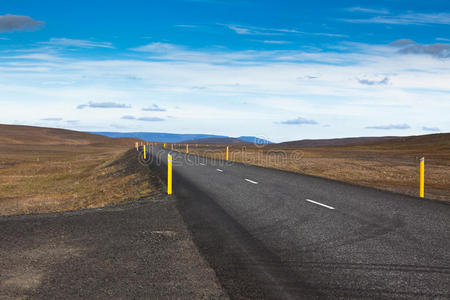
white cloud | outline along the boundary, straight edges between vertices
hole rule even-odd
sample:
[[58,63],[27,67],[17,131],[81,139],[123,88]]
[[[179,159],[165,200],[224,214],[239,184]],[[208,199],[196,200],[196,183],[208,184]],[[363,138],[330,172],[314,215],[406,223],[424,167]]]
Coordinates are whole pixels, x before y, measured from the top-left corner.
[[450,25],[450,13],[409,13],[407,14],[395,15],[377,16],[364,19],[355,19],[357,18],[349,19],[344,19],[344,21],[354,23],[375,23],[386,24],[409,25],[422,25],[437,24]]
[[307,119],[302,117],[297,117],[299,118],[291,119],[284,121],[280,122],[281,124],[288,125],[316,125],[318,124],[317,121],[311,119]]
[[289,41],[279,40],[265,40],[261,42],[264,42],[262,43],[269,44],[288,44],[293,43]]
[[132,50],[142,52],[150,52],[161,53],[165,53],[173,51],[177,51],[181,50],[181,47],[172,44],[166,43],[156,42],[154,42],[149,44],[131,49]]
[[157,105],[158,104],[154,104],[150,107],[146,107],[141,109],[144,111],[149,111],[160,112],[164,112],[167,110],[164,108],[162,108]]
[[372,86],[375,85],[385,85],[389,83],[389,78],[385,76],[383,79],[376,80],[376,79],[373,80],[365,78],[358,79],[358,81],[360,84]]
[[132,107],[130,105],[113,102],[90,102],[87,104],[81,104],[77,106],[77,109],[92,108],[128,108]]
[[157,122],[164,121],[164,119],[163,118],[155,117],[139,117],[141,118],[137,118],[136,120],[149,122]]
[[297,34],[301,34],[304,33],[296,29],[274,28],[270,28],[254,26],[250,26],[233,24],[217,24],[223,26],[224,26],[237,33],[237,34],[248,35],[279,35],[293,33]]
[[385,9],[378,9],[362,7],[352,7],[347,9],[348,11],[353,12],[365,13],[372,14],[389,14],[389,10]]
[[423,125],[422,130],[432,132],[440,132],[440,129],[436,127],[430,127],[424,126]]
[[109,42],[100,42],[88,40],[71,39],[65,38],[52,38],[47,42],[42,42],[41,44],[58,47],[66,47],[87,48],[114,48],[112,44]]
[[[285,139],[316,138],[378,134],[383,131],[365,129],[366,125],[380,126],[407,124],[412,128],[399,130],[399,134],[421,134],[422,124],[432,124],[445,131],[449,130],[450,61],[417,54],[404,55],[397,53],[399,49],[391,46],[373,46],[361,44],[339,44],[346,50],[334,52],[295,51],[291,50],[261,51],[192,50],[165,43],[161,52],[161,44],[151,44],[146,52],[135,51],[132,59],[96,60],[68,58],[58,54],[59,60],[19,59],[4,51],[0,56],[0,103],[7,114],[1,115],[1,123],[11,123],[15,120],[27,120],[34,123],[47,116],[57,116],[65,120],[81,120],[69,126],[74,129],[99,130],[111,130],[110,124],[123,126],[127,130],[196,133],[201,132],[231,135],[261,135],[277,141]],[[136,118],[156,118],[152,114],[142,117],[142,109],[149,106],[148,98],[157,99],[159,105],[168,111],[157,113],[165,122],[152,121],[133,122],[131,118],[124,118],[124,109],[74,109],[86,99],[96,99],[97,103],[109,102],[130,104],[125,113]],[[328,124],[332,126],[305,126],[309,130],[299,130],[299,126],[284,126],[281,133],[279,120],[292,120],[294,116],[302,116],[321,124]],[[359,83],[355,78],[378,82],[389,77],[389,85],[376,84],[369,86]],[[67,84],[50,85],[45,82],[66,82]],[[36,52],[28,55],[44,56],[46,52]],[[129,80],[132,75],[140,80]],[[161,113],[174,117],[160,116]],[[307,80],[311,75],[315,80]]]
[[198,25],[186,24],[177,24],[179,25],[174,25],[175,27],[184,28],[198,28]]
[[367,126],[364,128],[369,129],[386,130],[398,129],[396,130],[401,130],[410,129],[411,127],[407,124],[391,124],[389,125],[385,125]]

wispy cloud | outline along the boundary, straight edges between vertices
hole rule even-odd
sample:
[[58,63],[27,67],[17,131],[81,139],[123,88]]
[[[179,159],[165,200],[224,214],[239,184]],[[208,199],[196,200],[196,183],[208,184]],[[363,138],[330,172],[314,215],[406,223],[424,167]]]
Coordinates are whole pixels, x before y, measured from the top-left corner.
[[303,124],[311,125],[315,125],[319,123],[314,120],[308,119],[301,117],[299,117],[295,119],[292,119],[280,122],[281,124],[288,125],[305,125]]
[[47,42],[42,42],[42,44],[59,47],[66,47],[87,48],[114,48],[112,44],[109,42],[99,42],[88,40],[71,39],[67,38],[52,38]]
[[122,104],[114,102],[90,102],[87,104],[82,104],[77,106],[77,109],[92,108],[128,108],[132,107],[130,105]]
[[369,129],[386,130],[390,130],[394,129],[401,130],[410,129],[411,127],[407,124],[391,124],[389,125],[385,125],[371,126],[367,126],[364,128]]
[[171,52],[172,52],[176,50],[181,50],[182,48],[176,45],[167,43],[158,42],[154,42],[152,43],[134,48],[130,50],[141,52],[166,53]]
[[384,79],[379,80],[361,79],[357,79],[360,84],[372,86],[375,85],[385,85],[389,83],[389,78],[387,77],[382,78]]
[[64,119],[60,118],[54,117],[48,117],[50,118],[46,118],[40,119],[43,121],[61,121]]
[[386,24],[409,25],[422,25],[437,24],[450,25],[450,13],[410,13],[408,14],[395,15],[378,16],[362,19],[351,18],[349,19],[343,19],[343,21],[354,23],[373,23]]
[[191,50],[179,45],[155,42],[132,49],[131,50],[149,54],[148,58],[162,60],[184,61],[206,63],[232,63],[241,64],[247,62],[258,63],[271,61],[274,62],[296,62],[315,61],[321,63],[334,63],[338,64],[345,63],[354,63],[347,59],[348,55],[343,54],[329,53],[325,55],[318,52],[301,50],[264,50],[256,51],[252,50],[236,51],[228,51],[223,49],[197,50]]
[[155,117],[141,117],[136,119],[140,121],[153,122],[157,122],[164,121],[164,119],[163,118]]
[[261,42],[264,42],[262,43],[269,44],[288,44],[293,43],[289,41],[279,40],[265,40]]
[[347,8],[346,10],[351,12],[355,12],[371,14],[389,14],[389,10],[385,9],[379,9],[360,7],[350,7],[352,8]]
[[121,119],[126,120],[133,120],[149,122],[155,122],[164,121],[164,119],[163,118],[155,117],[140,117],[138,118],[134,116],[130,115],[125,115],[121,117]]
[[304,33],[295,29],[273,28],[260,27],[256,26],[248,26],[233,24],[217,24],[223,26],[224,26],[228,28],[238,34],[245,35],[279,35],[293,33],[297,34],[301,34]]
[[440,132],[441,130],[439,128],[435,127],[428,127],[424,126],[423,125],[422,130],[432,132]]
[[167,110],[165,109],[160,107],[156,104],[154,104],[150,107],[144,108],[142,108],[142,111],[151,111],[160,112],[164,112]]
[[176,24],[178,25],[174,25],[174,27],[185,28],[196,28],[200,27],[198,25],[186,24]]
[[9,32],[17,30],[34,30],[38,29],[43,26],[46,22],[35,20],[28,16],[6,14],[1,16],[0,17],[0,32]]
[[316,36],[339,37],[348,37],[344,34],[333,33],[313,32],[306,32],[291,28],[274,28],[266,27],[252,26],[233,24],[224,24],[218,23],[217,25],[226,27],[231,30],[240,35],[248,35],[271,36],[294,35],[311,35]]

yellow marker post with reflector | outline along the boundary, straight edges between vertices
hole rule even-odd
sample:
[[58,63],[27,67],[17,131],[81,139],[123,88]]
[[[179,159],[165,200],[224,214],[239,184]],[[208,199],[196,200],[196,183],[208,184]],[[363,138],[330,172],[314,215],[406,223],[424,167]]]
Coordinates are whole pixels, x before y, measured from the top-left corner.
[[425,173],[424,166],[424,158],[423,156],[420,160],[420,197],[423,198],[424,198],[424,171]]
[[170,196],[172,193],[172,157],[169,153],[168,156],[168,177],[167,192]]
[[146,145],[143,146],[144,156],[143,154],[144,157],[144,161],[146,158]]
[[164,143],[163,147],[165,150],[166,147],[166,143]]
[[227,145],[226,150],[226,161],[230,160],[229,159],[229,148]]
[[139,151],[139,146],[138,142],[135,143],[136,147],[136,150]]
[[189,146],[190,145],[186,144],[186,153],[189,153]]

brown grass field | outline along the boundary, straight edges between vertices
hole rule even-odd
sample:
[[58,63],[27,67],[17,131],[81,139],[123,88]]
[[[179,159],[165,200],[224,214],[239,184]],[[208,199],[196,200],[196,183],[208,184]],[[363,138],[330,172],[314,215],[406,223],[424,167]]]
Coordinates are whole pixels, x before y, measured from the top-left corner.
[[[240,162],[328,178],[340,181],[397,192],[413,196],[418,196],[419,188],[419,159],[425,156],[425,197],[438,200],[450,201],[450,134],[434,134],[432,135],[416,136],[369,142],[356,143],[348,145],[315,147],[297,146],[295,142],[281,145],[273,145],[260,148],[250,144],[246,145],[230,145],[230,160]],[[190,144],[189,153],[220,159],[225,159],[225,144]],[[174,146],[180,151],[185,151],[184,145]]]
[[97,207],[126,202],[149,196],[159,191],[157,186],[159,182],[157,178],[151,178],[147,168],[138,164],[136,150],[131,150],[136,140],[128,139],[113,139],[96,135],[66,130],[23,126],[0,125],[0,215],[53,212]]

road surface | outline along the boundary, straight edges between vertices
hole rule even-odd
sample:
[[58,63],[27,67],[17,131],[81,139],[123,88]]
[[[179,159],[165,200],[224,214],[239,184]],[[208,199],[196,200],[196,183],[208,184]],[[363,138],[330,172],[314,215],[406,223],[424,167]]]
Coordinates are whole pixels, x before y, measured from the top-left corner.
[[[228,164],[223,162],[172,151],[174,162],[174,174],[173,185],[179,208],[193,235],[196,243],[203,255],[214,269],[222,285],[231,298],[241,298],[307,299],[315,298],[450,298],[450,236],[449,232],[450,206],[446,203],[416,198],[315,177],[236,163]],[[162,176],[166,175],[166,162],[168,151],[151,148],[153,168],[159,168]],[[163,166],[157,166],[158,159],[162,160]]]

